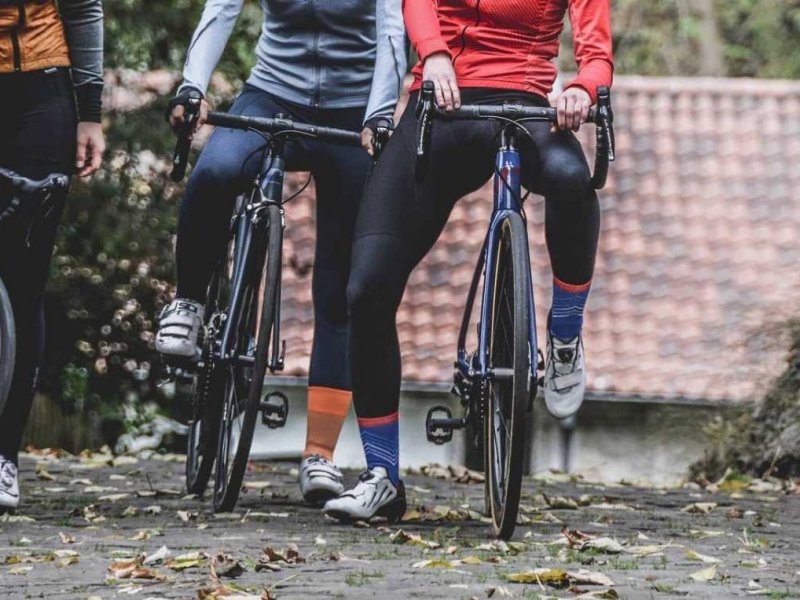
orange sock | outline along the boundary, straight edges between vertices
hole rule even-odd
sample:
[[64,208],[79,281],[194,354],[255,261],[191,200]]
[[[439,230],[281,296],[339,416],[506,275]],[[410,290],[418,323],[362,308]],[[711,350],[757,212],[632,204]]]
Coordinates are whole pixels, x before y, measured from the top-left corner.
[[352,401],[352,391],[313,386],[308,388],[308,405],[307,438],[305,450],[303,454],[303,458],[317,454],[331,461],[344,422],[349,412]]

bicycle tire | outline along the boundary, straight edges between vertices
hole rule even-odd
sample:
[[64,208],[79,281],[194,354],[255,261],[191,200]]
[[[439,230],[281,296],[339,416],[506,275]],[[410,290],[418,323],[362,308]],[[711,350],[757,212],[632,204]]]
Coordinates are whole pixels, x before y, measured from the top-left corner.
[[[273,325],[279,280],[281,273],[282,218],[280,206],[272,205],[267,208],[268,228],[267,251],[262,309],[252,375],[248,384],[248,390],[233,461],[228,468],[230,442],[232,441],[232,431],[230,426],[233,422],[229,413],[232,409],[229,394],[231,382],[227,376],[222,422],[220,426],[214,499],[214,512],[230,512],[236,507],[249,457],[257,417],[260,411],[260,404],[264,381],[268,364],[270,341]],[[258,288],[250,290],[251,295],[250,302],[252,309],[256,306],[255,298]]]
[[486,283],[493,286],[493,303],[490,314],[489,364],[495,374],[491,381],[486,382],[487,402],[484,421],[485,481],[488,513],[496,536],[508,540],[513,534],[518,514],[524,461],[526,410],[529,398],[529,301],[527,236],[523,219],[517,214],[510,214],[500,225],[500,237],[497,248],[494,281]]
[[15,335],[15,325],[10,297],[1,279],[0,281],[0,415],[4,410],[13,377],[15,365],[16,340]]
[[216,456],[222,406],[220,370],[213,357],[213,351],[216,340],[216,333],[211,329],[210,324],[220,309],[226,280],[222,264],[213,277],[206,302],[207,320],[204,324],[201,357],[198,368],[194,375],[190,392],[190,404],[192,412],[189,424],[189,432],[187,441],[186,476],[186,486],[188,493],[203,495],[208,486]]

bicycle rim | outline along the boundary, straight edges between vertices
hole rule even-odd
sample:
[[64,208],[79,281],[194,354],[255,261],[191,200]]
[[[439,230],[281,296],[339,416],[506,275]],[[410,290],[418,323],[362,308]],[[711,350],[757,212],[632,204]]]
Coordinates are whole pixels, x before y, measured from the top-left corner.
[[254,358],[253,364],[244,368],[233,363],[225,366],[225,384],[216,460],[216,481],[214,497],[215,512],[228,512],[233,510],[238,499],[247,465],[257,417],[259,413],[264,380],[266,372],[280,271],[282,228],[280,208],[275,205],[268,208],[269,229],[266,264],[264,271],[264,292],[261,316],[255,348],[247,347],[254,340],[258,286],[253,286],[247,292],[243,323],[239,330],[238,349]]
[[489,363],[496,376],[487,385],[487,402],[484,422],[485,444],[487,511],[491,519],[495,535],[504,539],[510,538],[515,528],[520,498],[525,444],[525,420],[529,381],[529,358],[528,265],[526,248],[527,240],[524,223],[519,215],[510,215],[501,225],[493,282],[494,304],[491,308],[489,351]]
[[0,281],[0,415],[4,409],[13,376],[15,360],[16,341],[15,334],[15,326],[10,298],[1,279]]

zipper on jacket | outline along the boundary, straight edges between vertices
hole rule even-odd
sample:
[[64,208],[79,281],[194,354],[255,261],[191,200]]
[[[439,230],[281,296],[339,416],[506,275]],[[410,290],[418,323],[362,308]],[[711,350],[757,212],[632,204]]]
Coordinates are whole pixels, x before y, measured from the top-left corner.
[[[318,108],[320,104],[320,96],[321,92],[320,87],[320,82],[321,78],[318,53],[319,53],[319,32],[315,26],[312,55],[314,62],[313,68],[314,74],[314,87],[312,97],[312,103],[313,107]],[[316,13],[315,0],[309,0],[309,4],[313,21],[317,19]]]
[[14,71],[17,72],[21,71],[21,51],[19,39],[19,30],[25,26],[26,19],[25,12],[25,5],[21,3],[17,5],[19,18],[16,26],[11,30],[11,37],[13,49],[13,57]]
[[476,11],[476,20],[474,25],[465,25],[462,30],[460,35],[461,39],[461,47],[457,55],[453,58],[452,62],[453,66],[457,60],[466,49],[466,33],[469,27],[473,26],[475,27],[479,25],[481,19],[480,10],[480,6],[481,0],[477,0],[475,9]]

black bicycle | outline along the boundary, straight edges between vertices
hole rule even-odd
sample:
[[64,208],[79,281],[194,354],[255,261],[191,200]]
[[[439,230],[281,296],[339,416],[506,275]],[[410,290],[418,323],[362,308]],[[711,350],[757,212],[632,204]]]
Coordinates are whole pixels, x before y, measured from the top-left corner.
[[[512,536],[517,520],[524,460],[526,420],[540,383],[538,371],[544,368],[537,343],[534,302],[527,231],[521,191],[518,139],[528,133],[521,124],[532,121],[556,122],[556,109],[524,106],[519,104],[487,105],[465,105],[449,114],[435,107],[433,85],[425,81],[418,106],[417,173],[424,175],[434,119],[496,120],[502,124],[495,164],[494,205],[489,227],[474,273],[459,334],[453,391],[460,399],[464,410],[463,418],[454,418],[448,408],[439,406],[430,409],[425,423],[428,441],[441,445],[452,439],[454,429],[469,427],[475,434],[476,447],[483,441],[486,509],[491,518],[495,535],[507,539]],[[604,186],[610,161],[614,160],[613,116],[611,110],[609,89],[599,88],[597,107],[590,112],[589,121],[596,123],[596,155],[592,183],[597,190]],[[466,341],[476,298],[481,283],[482,287],[476,351],[467,352]]]
[[[40,215],[47,214],[53,207],[54,200],[66,192],[69,185],[69,176],[61,174],[53,174],[41,180],[33,180],[22,176],[11,170],[0,168],[0,237],[4,237],[3,229],[12,226],[17,230],[26,231],[23,243],[26,243]],[[11,303],[7,289],[0,278],[0,415],[3,412],[12,380],[14,369],[16,353],[15,325]]]
[[[270,429],[284,426],[288,415],[288,398],[278,391],[263,392],[267,369],[272,373],[283,370],[285,346],[280,337],[281,261],[284,225],[283,185],[285,167],[284,148],[291,139],[301,137],[360,147],[360,133],[296,122],[277,115],[273,118],[259,118],[211,112],[206,120],[211,125],[255,132],[264,136],[262,167],[249,192],[238,198],[231,222],[228,252],[216,267],[207,293],[205,325],[201,337],[201,354],[195,364],[179,367],[176,373],[190,399],[189,433],[186,472],[187,490],[200,495],[205,491],[215,463],[214,510],[220,512],[232,511],[237,501],[246,469],[258,413]],[[173,161],[172,179],[178,181],[184,177],[189,150],[189,137],[199,113],[200,100],[191,99],[187,107],[185,130],[179,138]]]

